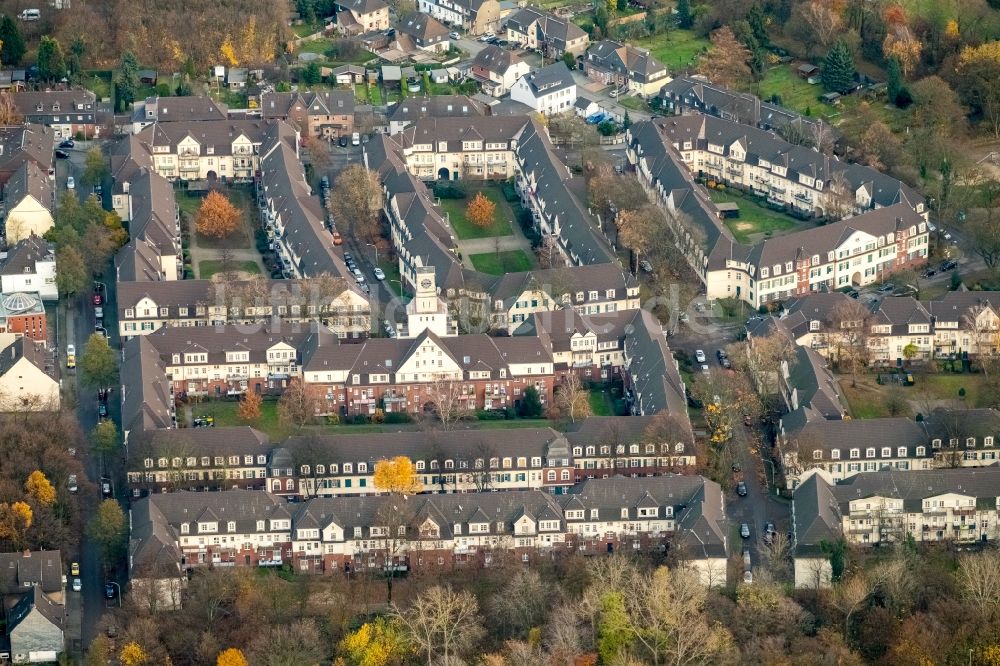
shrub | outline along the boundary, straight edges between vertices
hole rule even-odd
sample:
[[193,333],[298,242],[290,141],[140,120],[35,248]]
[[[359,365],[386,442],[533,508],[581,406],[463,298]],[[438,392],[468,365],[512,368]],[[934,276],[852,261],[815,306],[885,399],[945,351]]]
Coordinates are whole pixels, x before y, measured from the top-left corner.
[[491,409],[489,410],[480,410],[476,412],[476,419],[482,421],[506,420],[507,416],[505,411],[501,409]]
[[505,181],[501,187],[502,193],[505,200],[512,203],[519,200],[516,190],[513,183],[509,181]]
[[364,425],[370,423],[370,420],[368,416],[363,414],[356,414],[348,417],[348,423],[352,425]]
[[452,185],[446,182],[439,182],[434,184],[433,189],[434,195],[442,199],[462,199],[466,198],[466,194],[464,190],[458,186]]
[[391,412],[389,413],[385,413],[383,423],[388,424],[400,424],[412,422],[412,418],[408,413]]

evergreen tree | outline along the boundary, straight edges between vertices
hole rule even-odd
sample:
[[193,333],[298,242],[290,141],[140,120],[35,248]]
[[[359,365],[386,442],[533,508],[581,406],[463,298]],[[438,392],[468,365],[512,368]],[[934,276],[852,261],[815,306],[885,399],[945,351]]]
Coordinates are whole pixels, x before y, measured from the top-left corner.
[[65,59],[59,42],[54,38],[47,36],[43,36],[39,46],[37,63],[40,78],[45,81],[53,81],[58,80],[66,76],[66,72]]
[[839,40],[833,44],[824,61],[821,75],[823,86],[827,91],[845,93],[853,86],[855,70],[854,60],[849,48],[844,41]]
[[888,102],[899,105],[897,101],[900,97],[900,93],[905,89],[901,67],[899,61],[896,57],[891,57],[888,61],[886,69],[887,79],[887,90]]
[[2,41],[2,47],[0,47],[0,59],[6,66],[16,65],[20,63],[24,55],[26,49],[25,42],[17,23],[11,16],[4,14],[0,20],[0,41]]
[[522,418],[538,418],[542,416],[543,408],[538,391],[532,385],[525,389],[523,393],[519,411]]
[[119,110],[123,111],[129,109],[136,98],[139,85],[139,64],[135,55],[130,51],[124,51],[119,66],[118,78],[116,83],[117,103]]
[[694,18],[692,14],[690,0],[677,0],[676,6],[678,26],[683,29],[689,29],[693,26]]
[[755,2],[751,7],[747,16],[747,21],[752,32],[761,49],[767,49],[770,44],[767,30],[766,17],[763,8],[759,2]]
[[628,110],[626,109],[623,117],[622,124],[622,128],[626,131],[632,124],[629,114]]

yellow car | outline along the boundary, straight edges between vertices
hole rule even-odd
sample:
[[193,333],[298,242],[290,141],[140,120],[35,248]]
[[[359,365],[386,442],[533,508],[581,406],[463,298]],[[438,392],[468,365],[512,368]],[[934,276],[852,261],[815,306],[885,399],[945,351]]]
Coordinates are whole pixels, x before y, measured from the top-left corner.
[[80,575],[80,568],[79,563],[75,562],[71,562],[70,570],[71,576],[75,577]]

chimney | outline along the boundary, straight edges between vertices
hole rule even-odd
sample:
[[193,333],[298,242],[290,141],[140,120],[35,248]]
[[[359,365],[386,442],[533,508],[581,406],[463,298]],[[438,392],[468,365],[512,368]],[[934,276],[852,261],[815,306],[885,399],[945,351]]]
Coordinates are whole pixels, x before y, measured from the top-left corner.
[[23,557],[26,558],[30,558],[31,556],[31,550],[26,548],[23,553]]

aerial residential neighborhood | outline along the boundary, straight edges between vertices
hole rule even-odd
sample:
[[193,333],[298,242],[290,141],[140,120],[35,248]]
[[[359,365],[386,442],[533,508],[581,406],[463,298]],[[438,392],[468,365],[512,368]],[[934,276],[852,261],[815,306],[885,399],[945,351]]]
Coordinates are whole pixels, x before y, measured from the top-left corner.
[[134,3],[54,0],[39,6],[0,1],[0,664],[286,666],[748,664],[997,665],[1000,652],[1000,4],[903,0],[652,0],[511,2],[507,0],[327,0]]

